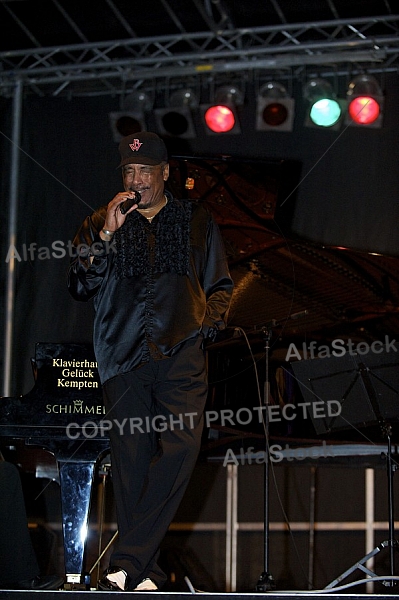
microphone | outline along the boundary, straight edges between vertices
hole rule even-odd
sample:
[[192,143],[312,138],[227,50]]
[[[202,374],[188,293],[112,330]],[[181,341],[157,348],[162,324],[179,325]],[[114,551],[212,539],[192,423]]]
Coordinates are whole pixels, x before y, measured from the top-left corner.
[[127,213],[130,208],[135,204],[139,204],[141,200],[141,196],[140,192],[136,191],[135,192],[135,197],[133,198],[129,198],[124,202],[120,205],[120,211],[123,215]]

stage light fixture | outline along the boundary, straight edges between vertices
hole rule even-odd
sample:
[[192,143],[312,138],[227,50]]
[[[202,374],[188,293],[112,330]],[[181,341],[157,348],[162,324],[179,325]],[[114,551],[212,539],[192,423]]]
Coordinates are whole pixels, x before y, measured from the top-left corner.
[[145,112],[152,110],[153,103],[147,93],[136,90],[125,97],[121,103],[121,110],[117,112],[113,112],[109,113],[109,117],[114,141],[119,142],[121,138],[131,134],[146,130]]
[[349,84],[347,93],[348,103],[348,110],[347,119],[348,123],[360,126],[367,126],[377,128],[382,127],[382,117],[384,102],[383,94],[380,86],[378,82],[373,76],[366,74],[361,74],[354,78]]
[[332,86],[328,81],[320,78],[315,78],[308,81],[305,86],[303,92],[303,96],[309,103],[305,125],[308,126],[316,126],[322,128],[338,128],[342,113],[342,105],[337,98]]
[[118,112],[113,112],[109,113],[109,118],[111,127],[113,134],[113,138],[115,142],[119,142],[122,137],[141,131],[145,131],[146,127],[144,114],[138,111],[120,111]]
[[143,112],[143,113],[151,111],[153,107],[153,100],[148,93],[142,90],[134,90],[134,91],[126,95],[123,100],[121,106],[122,109],[127,110],[135,111],[135,110]]
[[192,117],[192,109],[198,107],[198,100],[192,89],[180,89],[171,94],[168,102],[169,108],[155,109],[154,113],[156,120],[159,133],[163,135],[188,139],[197,137]]
[[207,135],[230,134],[237,134],[241,132],[236,107],[243,104],[243,96],[240,89],[233,85],[226,85],[219,87],[215,92],[213,104],[207,104],[201,105],[201,109]]
[[257,98],[256,121],[256,130],[261,131],[292,131],[293,127],[295,102],[293,98],[290,98],[286,88],[279,82],[270,81],[260,88]]

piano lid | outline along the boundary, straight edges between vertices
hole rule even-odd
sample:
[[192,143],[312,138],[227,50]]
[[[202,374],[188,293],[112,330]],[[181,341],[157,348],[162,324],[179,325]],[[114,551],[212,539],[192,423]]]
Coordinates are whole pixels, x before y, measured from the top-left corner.
[[213,213],[220,227],[225,243],[235,288],[230,313],[230,325],[244,328],[247,332],[259,329],[262,325],[276,322],[281,325],[275,329],[278,345],[286,348],[293,342],[299,344],[312,339],[327,343],[337,338],[369,341],[395,335],[399,328],[399,258],[358,251],[350,248],[328,247],[299,238],[292,233],[291,226],[295,190],[299,182],[300,164],[294,161],[244,161],[227,157],[213,158],[175,157],[171,162],[169,187],[179,197],[188,197],[206,204]]

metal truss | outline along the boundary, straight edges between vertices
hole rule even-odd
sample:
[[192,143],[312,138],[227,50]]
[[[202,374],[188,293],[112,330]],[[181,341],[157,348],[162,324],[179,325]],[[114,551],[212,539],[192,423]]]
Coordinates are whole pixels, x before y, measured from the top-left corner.
[[16,81],[22,82],[24,91],[41,96],[79,96],[120,94],[123,90],[155,85],[156,80],[168,78],[176,81],[215,75],[261,72],[266,74],[278,70],[299,73],[306,67],[345,72],[357,66],[377,72],[397,71],[399,64],[399,15],[383,16],[266,26],[243,29],[238,28],[152,37],[135,37],[96,43],[90,43],[0,52],[0,95],[11,97]]

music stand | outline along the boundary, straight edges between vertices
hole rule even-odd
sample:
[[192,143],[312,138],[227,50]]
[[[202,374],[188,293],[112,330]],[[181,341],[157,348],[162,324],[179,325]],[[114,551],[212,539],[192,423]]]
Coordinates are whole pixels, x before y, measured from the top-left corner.
[[[392,579],[383,582],[385,586],[395,585],[395,552],[398,548],[398,543],[394,536],[394,515],[393,476],[397,466],[392,459],[391,422],[399,420],[399,360],[393,353],[386,352],[378,354],[369,352],[366,356],[347,352],[344,356],[306,360],[291,363],[292,369],[301,389],[304,398],[309,404],[307,408],[317,434],[328,433],[334,430],[342,430],[352,428],[358,429],[372,424],[380,426],[383,436],[387,438],[387,458],[389,526],[389,538],[382,543],[324,588],[333,588],[358,568],[372,578],[378,575],[363,565],[384,548],[389,548],[390,560],[390,575]],[[322,401],[327,408],[332,400],[335,409],[318,418],[314,408],[316,402],[321,413]]]

